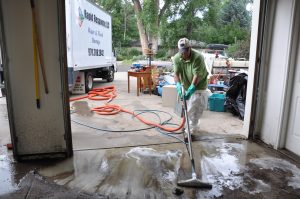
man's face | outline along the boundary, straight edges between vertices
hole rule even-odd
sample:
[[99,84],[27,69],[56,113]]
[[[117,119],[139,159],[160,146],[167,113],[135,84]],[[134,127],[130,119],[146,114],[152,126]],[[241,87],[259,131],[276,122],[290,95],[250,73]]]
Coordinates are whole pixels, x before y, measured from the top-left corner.
[[187,49],[187,50],[181,53],[181,55],[182,59],[187,60],[190,58],[190,48]]

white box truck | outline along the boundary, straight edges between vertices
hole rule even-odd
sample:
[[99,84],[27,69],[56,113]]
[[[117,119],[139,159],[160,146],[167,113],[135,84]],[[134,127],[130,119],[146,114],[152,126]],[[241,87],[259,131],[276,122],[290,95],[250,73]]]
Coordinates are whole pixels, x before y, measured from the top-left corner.
[[89,91],[93,88],[93,78],[99,78],[106,79],[108,83],[114,81],[114,74],[117,70],[116,59],[112,43],[112,20],[110,15],[105,11],[95,4],[87,0],[66,0],[66,27],[67,49],[68,71],[69,91],[75,94],[85,93]]

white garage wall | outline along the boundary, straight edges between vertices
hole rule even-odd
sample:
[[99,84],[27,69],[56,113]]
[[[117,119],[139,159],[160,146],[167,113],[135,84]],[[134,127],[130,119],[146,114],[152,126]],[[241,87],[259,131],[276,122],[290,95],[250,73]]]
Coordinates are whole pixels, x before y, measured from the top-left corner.
[[36,0],[36,10],[44,55],[45,69],[47,77],[49,89],[49,93],[45,94],[40,67],[39,68],[39,79],[41,98],[41,108],[37,109],[36,103],[33,53],[32,38],[32,19],[30,1],[8,0],[1,0],[2,14],[2,18],[5,46],[5,55],[4,60],[8,75],[7,93],[9,118],[15,157],[24,156],[29,156],[41,154],[65,154],[70,152],[72,146],[68,144],[68,139],[71,139],[70,134],[69,122],[65,112],[68,110],[68,103],[62,88],[66,88],[66,83],[63,72],[62,52],[60,46],[59,20],[58,1]]
[[254,83],[255,67],[257,57],[256,52],[258,46],[257,45],[258,36],[259,20],[260,14],[259,16],[260,6],[260,0],[254,0],[253,4],[253,8],[256,8],[253,10],[252,17],[252,25],[250,47],[249,67],[248,76],[247,92],[246,101],[245,112],[244,119],[243,132],[246,137],[250,136],[249,135],[250,119],[251,115],[252,103],[253,87]]
[[261,126],[260,138],[266,143],[271,145],[275,148],[278,147],[280,135],[283,123],[282,124],[283,119],[286,96],[288,72],[289,68],[290,54],[292,38],[294,7],[295,0],[278,0],[276,4],[275,11],[274,20],[273,24],[271,44],[269,49],[270,53],[269,61],[265,63],[267,63],[268,71],[265,89],[265,96],[263,103],[262,110],[256,110],[263,114]]

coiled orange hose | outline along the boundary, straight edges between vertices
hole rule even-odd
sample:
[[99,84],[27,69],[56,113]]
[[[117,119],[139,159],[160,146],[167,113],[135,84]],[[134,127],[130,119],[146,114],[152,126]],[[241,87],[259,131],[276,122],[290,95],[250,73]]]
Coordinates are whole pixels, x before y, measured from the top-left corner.
[[[174,132],[179,130],[184,127],[185,121],[184,116],[182,119],[181,123],[179,127],[173,128],[168,127],[148,121],[141,117],[141,116],[137,115],[132,112],[125,109],[122,109],[119,105],[115,105],[106,103],[105,105],[93,108],[91,110],[96,113],[102,115],[114,115],[119,113],[120,112],[124,112],[132,115],[138,119],[142,122],[150,126],[153,126],[169,132]],[[91,100],[108,100],[110,101],[117,96],[115,86],[108,86],[106,87],[96,88],[89,92],[88,95],[83,96],[75,98],[71,98],[70,101],[74,101],[82,99],[87,98]]]
[[70,102],[82,99],[87,98],[91,100],[111,100],[117,96],[115,86],[106,86],[108,87],[95,88],[88,92],[88,94],[80,97],[72,98],[71,97]]

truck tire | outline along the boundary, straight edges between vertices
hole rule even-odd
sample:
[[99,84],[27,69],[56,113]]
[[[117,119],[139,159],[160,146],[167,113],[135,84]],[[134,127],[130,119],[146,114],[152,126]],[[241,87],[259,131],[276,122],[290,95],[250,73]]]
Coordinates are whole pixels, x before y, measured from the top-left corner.
[[94,85],[93,78],[93,74],[90,72],[85,72],[85,89],[86,93],[87,93],[93,89],[93,83]]
[[113,67],[109,67],[107,77],[107,82],[112,82],[114,79],[114,68]]

